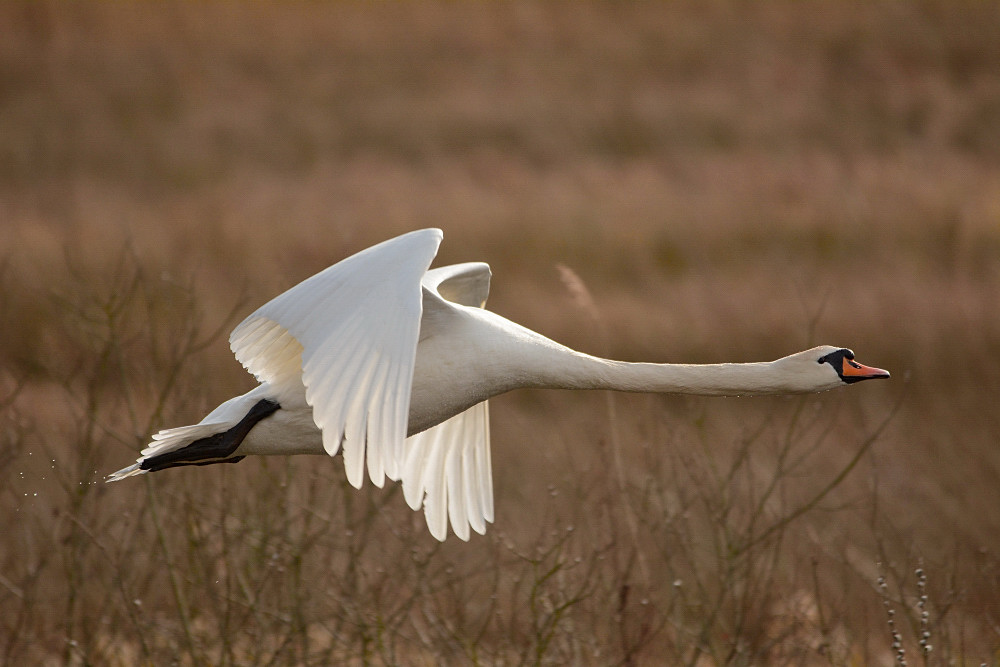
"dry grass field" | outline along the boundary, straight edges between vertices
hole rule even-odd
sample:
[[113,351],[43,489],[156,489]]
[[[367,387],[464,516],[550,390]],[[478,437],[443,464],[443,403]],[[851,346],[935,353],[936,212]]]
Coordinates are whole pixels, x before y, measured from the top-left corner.
[[[894,630],[909,665],[1000,665],[1000,5],[994,2],[708,2],[659,3],[174,3],[7,2],[0,5],[0,594],[0,665],[892,665]],[[484,537],[436,543],[396,488],[352,490],[339,460],[302,457],[173,470],[107,486],[103,476],[129,463],[156,428],[187,424],[254,383],[227,351],[227,331],[258,304],[340,258],[393,235],[429,225],[446,231],[438,262],[488,260],[495,274],[489,308],[579,350],[630,360],[706,362],[768,360],[821,342],[853,347],[863,362],[892,370],[893,379],[800,398],[721,398],[522,391],[492,401],[497,520]]]

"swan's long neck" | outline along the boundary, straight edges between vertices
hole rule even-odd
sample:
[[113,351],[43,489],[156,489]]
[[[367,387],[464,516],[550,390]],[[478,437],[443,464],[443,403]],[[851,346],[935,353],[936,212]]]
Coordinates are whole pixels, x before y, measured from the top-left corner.
[[[621,362],[596,357],[575,351],[488,311],[467,308],[461,323],[463,336],[442,339],[445,347],[439,351],[433,351],[434,339],[422,342],[429,358],[474,360],[474,363],[447,366],[448,382],[461,387],[463,400],[448,406],[449,416],[480,400],[517,388],[603,389],[631,392],[676,393],[719,396],[810,392],[829,388],[834,385],[816,386],[816,379],[805,377],[783,359],[769,362],[706,364],[669,364]],[[414,374],[423,384],[414,383],[416,401],[425,395],[431,398],[420,408],[431,412],[440,394],[436,383],[443,370],[436,365]],[[831,381],[837,378],[831,371]],[[418,354],[418,368],[422,358]]]
[[717,396],[776,394],[816,391],[819,387],[808,385],[800,374],[790,372],[781,361],[744,363],[688,364],[636,363],[604,359],[575,351],[518,325],[516,330],[507,330],[516,349],[513,356],[522,360],[523,377],[528,380],[521,385],[540,388],[601,389],[630,392],[675,393]]
[[608,360],[574,352],[564,357],[552,373],[544,373],[537,377],[542,386],[576,389],[605,389],[630,392],[674,393],[720,396],[787,393],[805,390],[795,380],[775,367],[774,362],[706,364],[676,364],[632,363]]

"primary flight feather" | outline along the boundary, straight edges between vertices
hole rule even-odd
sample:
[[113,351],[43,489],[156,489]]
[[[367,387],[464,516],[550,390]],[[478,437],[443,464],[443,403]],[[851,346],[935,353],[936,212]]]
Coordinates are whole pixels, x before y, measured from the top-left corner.
[[261,383],[252,391],[224,402],[196,425],[163,430],[154,435],[136,463],[109,476],[109,482],[170,467],[239,461],[247,455],[342,454],[348,481],[359,489],[367,472],[374,485],[383,486],[385,478],[402,482],[405,500],[415,511],[422,506],[433,537],[444,541],[449,523],[457,536],[467,541],[470,529],[482,534],[494,517],[487,399],[519,387],[541,387],[719,395],[794,393],[820,391],[867,379],[890,377],[888,372],[856,363],[850,349],[822,346],[770,362],[739,364],[657,364],[617,362],[579,353],[484,309],[490,286],[489,265],[475,262],[428,270],[444,234],[436,228],[401,235],[355,254],[309,278],[258,308],[233,330],[229,342],[236,357]]

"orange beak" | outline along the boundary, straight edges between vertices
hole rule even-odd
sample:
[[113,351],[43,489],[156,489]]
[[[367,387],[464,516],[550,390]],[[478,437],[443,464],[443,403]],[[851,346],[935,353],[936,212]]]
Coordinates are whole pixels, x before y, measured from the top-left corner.
[[880,378],[889,378],[890,374],[888,371],[881,369],[863,365],[845,356],[843,359],[843,365],[841,375],[845,378],[851,378],[855,380],[873,379]]

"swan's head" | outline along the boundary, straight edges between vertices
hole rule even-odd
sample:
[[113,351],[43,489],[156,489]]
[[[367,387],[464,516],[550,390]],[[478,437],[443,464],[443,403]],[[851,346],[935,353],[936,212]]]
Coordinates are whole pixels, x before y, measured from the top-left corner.
[[776,364],[789,373],[797,376],[802,385],[801,391],[821,391],[870,379],[890,378],[889,371],[863,365],[856,361],[854,352],[849,349],[830,346],[820,346],[779,359]]

